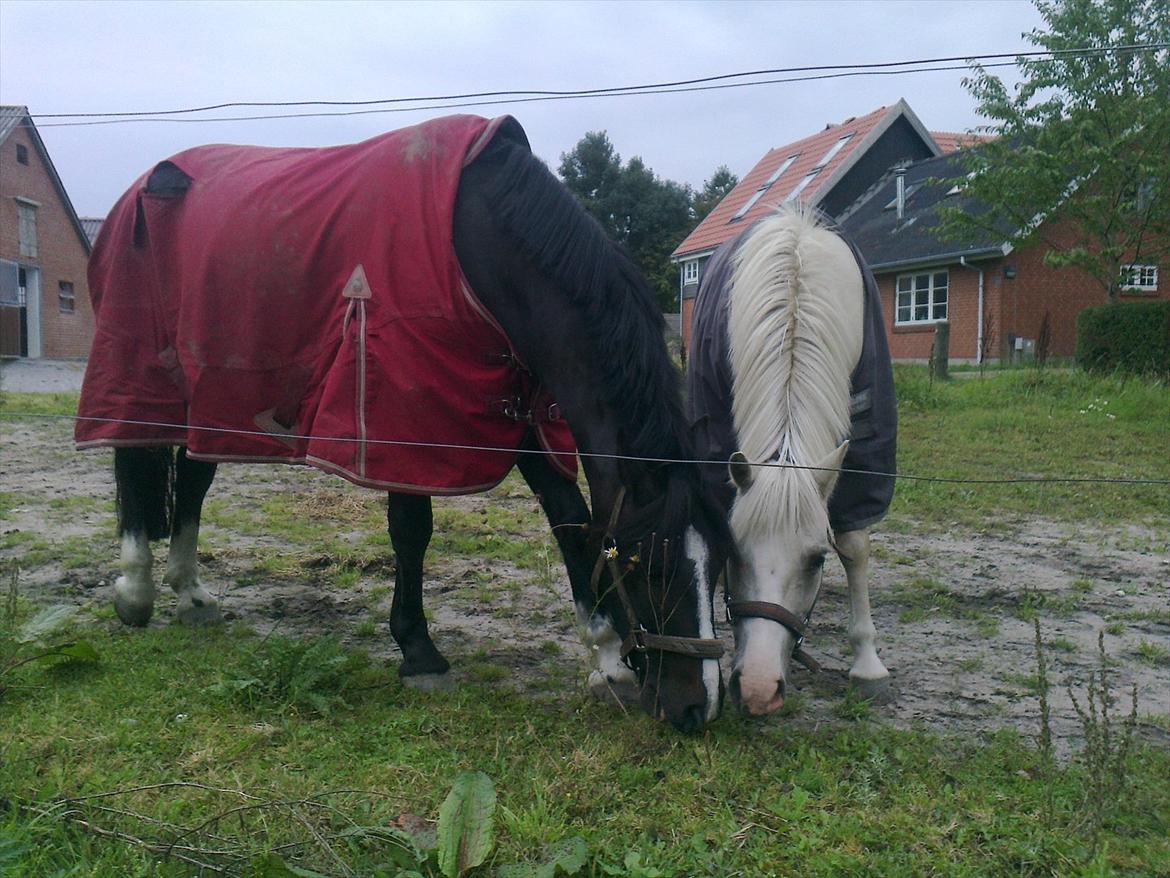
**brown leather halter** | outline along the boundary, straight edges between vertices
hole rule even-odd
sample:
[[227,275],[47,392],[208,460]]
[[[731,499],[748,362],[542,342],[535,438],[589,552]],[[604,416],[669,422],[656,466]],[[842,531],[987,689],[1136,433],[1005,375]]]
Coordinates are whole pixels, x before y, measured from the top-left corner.
[[792,658],[802,664],[811,671],[815,673],[821,670],[819,663],[802,648],[807,630],[808,623],[811,616],[811,611],[802,619],[779,604],[759,601],[729,601],[727,605],[728,622],[734,624],[736,620],[747,618],[761,618],[776,622],[786,628],[795,638],[792,654]]
[[637,556],[631,559],[625,571],[621,570],[618,561],[619,555],[613,534],[624,500],[626,491],[624,487],[619,491],[591,578],[591,587],[596,597],[602,570],[608,567],[618,596],[626,613],[630,631],[623,641],[620,652],[622,660],[629,664],[628,657],[633,652],[645,653],[650,650],[672,653],[699,659],[719,659],[725,651],[721,640],[714,638],[689,637],[658,634],[650,632],[640,623],[623,581],[626,574],[637,565]]

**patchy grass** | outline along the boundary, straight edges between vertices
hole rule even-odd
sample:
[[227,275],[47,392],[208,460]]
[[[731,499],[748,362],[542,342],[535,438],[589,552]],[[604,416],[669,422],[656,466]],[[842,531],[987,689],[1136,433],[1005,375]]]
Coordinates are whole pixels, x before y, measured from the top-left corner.
[[1170,648],[1163,643],[1159,643],[1148,641],[1141,641],[1136,648],[1135,653],[1139,659],[1150,666],[1159,667],[1170,667]]
[[[896,367],[899,406],[899,473],[961,479],[1000,479],[1008,477],[1096,477],[1126,479],[1170,479],[1170,448],[1168,442],[1170,387],[1155,381],[1087,376],[1080,372],[1025,371],[1005,372],[989,378],[929,383],[925,367]],[[1142,523],[1155,530],[1170,528],[1170,505],[1166,486],[1098,483],[1054,483],[1007,485],[948,484],[903,480],[899,482],[890,514],[896,519],[913,520],[913,526],[945,528],[958,522],[988,531],[1022,517],[1035,516],[1069,522],[1112,520]]]
[[2,391],[0,395],[0,416],[39,415],[53,415],[72,416],[77,413],[79,394],[75,392],[38,393]]
[[[73,805],[73,814],[137,839],[183,837],[188,848],[238,851],[237,872],[275,847],[297,865],[336,874],[343,869],[314,839],[353,827],[396,826],[412,814],[433,820],[456,774],[469,768],[491,775],[499,796],[498,842],[488,865],[472,874],[486,877],[507,863],[539,862],[547,843],[580,835],[588,847],[587,874],[624,876],[929,874],[946,876],[1082,874],[1149,875],[1170,870],[1170,841],[1164,831],[1170,800],[1162,780],[1170,770],[1168,751],[1142,748],[1128,757],[1133,786],[1125,798],[1112,804],[1099,847],[1091,850],[1071,823],[1082,804],[1086,778],[1075,761],[1041,775],[1038,754],[1026,740],[1007,732],[967,741],[886,729],[871,722],[865,702],[843,700],[841,728],[813,730],[780,721],[759,724],[729,715],[699,738],[685,738],[639,714],[623,715],[579,695],[520,694],[485,685],[499,674],[485,656],[465,655],[460,662],[477,669],[472,682],[447,692],[423,693],[403,688],[391,670],[366,665],[359,652],[254,636],[240,629],[193,631],[174,626],[132,631],[100,625],[89,632],[103,663],[87,672],[29,669],[25,687],[2,703],[6,733],[0,741],[0,785],[7,799],[0,816],[8,875],[190,875],[176,860],[148,856],[132,842],[96,836],[64,818],[63,800],[138,789]],[[391,841],[372,838],[361,844],[333,843],[332,851],[355,874],[372,874],[389,859]],[[335,679],[303,664],[316,656]],[[328,805],[308,816],[312,801]],[[233,790],[259,797],[249,804]]]

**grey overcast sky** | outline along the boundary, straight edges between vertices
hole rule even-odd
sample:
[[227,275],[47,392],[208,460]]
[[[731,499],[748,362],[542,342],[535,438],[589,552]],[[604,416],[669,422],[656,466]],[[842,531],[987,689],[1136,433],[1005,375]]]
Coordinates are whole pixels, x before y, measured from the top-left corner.
[[[436,109],[337,117],[218,122],[151,122],[55,128],[40,114],[163,110],[235,101],[360,100],[522,89],[583,89],[680,80],[752,70],[815,65],[872,63],[1029,50],[1022,35],[1043,23],[1031,3],[1016,0],[712,2],[255,2],[59,2],[0,0],[0,103],[28,105],[79,215],[103,216],[127,185],[157,161],[194,144],[222,142],[315,146],[355,141],[455,110]],[[680,94],[501,104],[457,111],[513,115],[525,126],[535,152],[554,167],[586,132],[604,130],[624,160],[639,155],[659,176],[699,187],[721,163],[742,177],[768,149],[904,98],[930,130],[966,131],[982,123],[961,83],[963,70],[755,86]],[[996,71],[1008,81],[1016,80],[1014,67]]]

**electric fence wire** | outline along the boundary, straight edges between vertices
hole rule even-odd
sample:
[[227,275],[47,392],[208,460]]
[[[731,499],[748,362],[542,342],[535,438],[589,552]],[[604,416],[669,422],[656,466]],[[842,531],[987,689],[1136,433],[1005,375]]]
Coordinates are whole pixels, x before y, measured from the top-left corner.
[[[0,418],[83,421],[179,430],[292,441],[337,442],[456,451],[515,454],[563,455],[568,452],[507,447],[371,438],[318,436],[292,433],[279,433],[141,420],[118,419],[18,411],[0,411]],[[1025,484],[1102,484],[1170,486],[1170,479],[1093,477],[1089,476],[1019,476],[1000,478],[966,478],[893,473],[847,468],[828,468],[767,461],[747,463],[753,467],[790,469],[874,475],[901,480],[947,484],[992,485]],[[577,457],[669,465],[676,464],[700,466],[727,466],[727,461],[653,457],[577,451]],[[282,458],[272,458],[273,463],[283,462]],[[172,444],[160,441],[160,445]]]

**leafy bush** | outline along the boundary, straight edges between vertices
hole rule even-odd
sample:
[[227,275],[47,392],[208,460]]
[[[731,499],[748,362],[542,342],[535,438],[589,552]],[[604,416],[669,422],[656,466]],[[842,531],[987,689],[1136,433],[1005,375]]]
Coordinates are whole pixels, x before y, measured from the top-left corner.
[[1170,375],[1170,301],[1146,301],[1108,305],[1086,309],[1079,314],[1077,320],[1077,362],[1082,368],[1095,371],[1119,371],[1132,374]]

